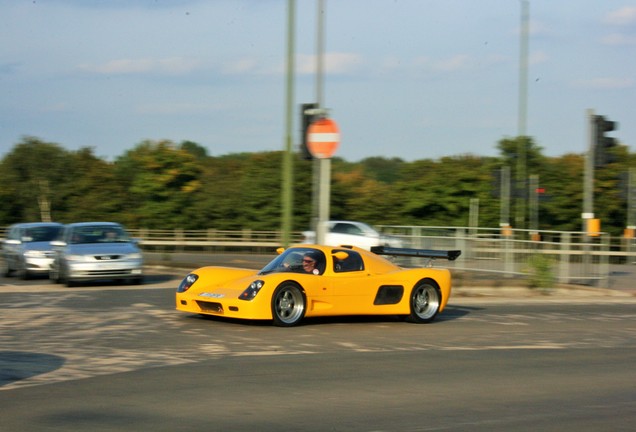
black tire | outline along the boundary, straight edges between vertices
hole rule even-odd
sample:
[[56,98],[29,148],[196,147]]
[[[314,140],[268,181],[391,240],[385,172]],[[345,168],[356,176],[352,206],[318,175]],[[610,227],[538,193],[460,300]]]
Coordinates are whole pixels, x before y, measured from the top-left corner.
[[290,282],[287,282],[280,285],[275,291],[272,297],[271,304],[271,308],[274,325],[281,327],[289,327],[297,325],[304,317],[306,309],[306,300],[304,294],[298,285]]
[[431,282],[425,281],[417,284],[411,292],[410,299],[410,314],[408,317],[408,321],[416,323],[428,323],[434,320],[439,311],[441,304],[441,294],[439,288]]

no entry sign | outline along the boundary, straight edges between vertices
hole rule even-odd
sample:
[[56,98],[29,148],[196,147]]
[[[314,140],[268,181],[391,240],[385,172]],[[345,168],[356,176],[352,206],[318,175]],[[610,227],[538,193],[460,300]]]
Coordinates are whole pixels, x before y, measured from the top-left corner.
[[335,152],[340,142],[340,136],[339,129],[335,121],[327,118],[319,119],[312,123],[307,130],[307,147],[313,157],[320,159],[331,158]]

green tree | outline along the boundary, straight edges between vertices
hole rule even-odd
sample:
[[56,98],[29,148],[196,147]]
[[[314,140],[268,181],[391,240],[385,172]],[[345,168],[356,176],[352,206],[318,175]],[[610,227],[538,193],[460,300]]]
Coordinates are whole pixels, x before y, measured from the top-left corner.
[[399,158],[370,157],[361,160],[359,164],[362,168],[365,175],[366,176],[380,182],[387,184],[392,184],[400,179],[400,168],[404,165],[404,161]]
[[63,220],[69,222],[97,220],[107,220],[127,224],[131,223],[129,210],[126,206],[124,198],[127,194],[124,184],[115,176],[115,170],[113,164],[96,157],[91,148],[85,148],[71,154],[70,163],[72,167],[73,181],[67,186],[65,194]]
[[416,161],[405,166],[401,175],[402,180],[396,185],[400,188],[404,203],[401,210],[401,218],[405,224],[418,225],[466,226],[469,222],[470,204],[471,199],[478,199],[480,208],[480,225],[497,221],[498,213],[498,200],[493,197],[490,189],[492,164],[492,160],[470,155],[443,158],[437,162],[430,160]]
[[390,185],[368,177],[360,169],[344,173],[335,173],[333,177],[331,219],[342,219],[359,220],[374,224],[396,224],[400,223],[398,210],[401,200],[398,190]]
[[5,224],[27,221],[58,220],[58,210],[64,202],[65,185],[71,180],[72,172],[71,155],[58,144],[45,142],[35,137],[25,137],[5,156],[0,164],[0,192],[3,204],[0,215]]
[[199,178],[201,170],[200,164],[190,152],[178,147],[170,141],[144,141],[115,161],[116,169],[116,174],[128,192],[127,197],[122,197],[125,201],[126,208],[130,209],[132,223],[138,227],[155,228],[175,228],[187,225],[190,218],[189,207],[195,194],[199,190],[201,183]]
[[580,231],[582,226],[581,218],[583,195],[583,175],[584,157],[576,154],[569,154],[556,158],[547,159],[541,171],[539,182],[541,187],[545,188],[545,193],[539,201],[539,229],[550,230]]

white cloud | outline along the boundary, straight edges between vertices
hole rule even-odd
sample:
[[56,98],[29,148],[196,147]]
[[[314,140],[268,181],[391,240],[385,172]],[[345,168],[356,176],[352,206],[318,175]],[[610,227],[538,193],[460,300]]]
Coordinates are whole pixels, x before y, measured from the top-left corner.
[[548,56],[545,52],[541,51],[535,51],[530,54],[529,59],[529,63],[530,65],[534,65],[544,63],[548,60]]
[[468,67],[470,60],[469,56],[460,54],[448,58],[436,61],[433,65],[435,70],[444,72],[448,72],[466,69]]
[[87,64],[83,64],[78,67],[84,71],[102,74],[128,74],[151,73],[178,75],[192,71],[199,63],[195,60],[178,57],[171,57],[173,58],[157,59],[144,58],[140,59],[120,59],[112,60],[102,64],[95,65]]
[[140,105],[136,107],[136,112],[140,114],[163,115],[180,115],[185,114],[190,115],[213,112],[222,109],[221,105],[209,104],[201,104],[186,102],[173,102],[169,103],[149,103]]
[[340,74],[347,74],[356,71],[362,64],[362,58],[360,55],[351,53],[327,53],[325,57],[325,70],[327,73]]
[[601,40],[602,43],[608,45],[615,45],[619,46],[630,45],[636,45],[636,36],[630,36],[618,33],[613,33],[603,37]]
[[534,36],[540,36],[547,35],[551,34],[551,32],[545,24],[541,22],[534,20],[530,20],[528,28],[529,35]]
[[[324,72],[328,74],[333,74],[337,75],[348,74],[358,71],[363,64],[363,59],[360,55],[352,53],[345,53],[333,52],[333,53],[324,53],[323,64]],[[299,74],[312,74],[316,72],[317,64],[317,59],[315,55],[298,55],[296,61],[296,69]]]
[[222,73],[231,75],[236,74],[243,74],[250,73],[256,71],[258,64],[256,60],[252,58],[243,58],[238,60],[225,63],[222,69]]
[[574,86],[583,88],[594,89],[622,89],[634,87],[635,83],[634,79],[628,78],[622,78],[602,77],[600,78],[596,78],[584,80],[580,80],[573,82]]
[[621,26],[625,26],[633,24],[636,24],[636,6],[626,6],[617,10],[616,10],[609,13],[604,17],[603,22],[610,25]]
[[464,54],[458,54],[453,56],[441,59],[432,59],[429,57],[419,57],[415,59],[415,65],[425,70],[435,72],[450,72],[468,69],[471,65],[471,60],[469,56]]

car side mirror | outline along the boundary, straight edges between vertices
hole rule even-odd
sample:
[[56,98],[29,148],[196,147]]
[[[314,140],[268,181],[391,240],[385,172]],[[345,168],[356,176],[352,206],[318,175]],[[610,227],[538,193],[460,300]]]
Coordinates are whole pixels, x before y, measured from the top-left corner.
[[338,260],[342,261],[343,260],[347,259],[349,256],[350,255],[346,252],[342,251],[338,251],[332,254],[332,256]]

